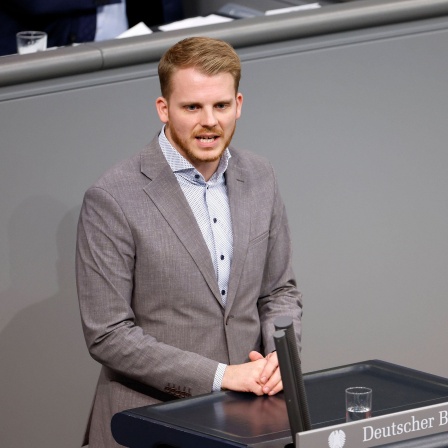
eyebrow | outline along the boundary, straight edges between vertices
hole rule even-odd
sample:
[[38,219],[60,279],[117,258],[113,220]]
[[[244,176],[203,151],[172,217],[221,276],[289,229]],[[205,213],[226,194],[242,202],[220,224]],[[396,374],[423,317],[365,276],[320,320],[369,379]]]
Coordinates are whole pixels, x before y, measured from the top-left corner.
[[[191,105],[197,106],[201,106],[203,103],[199,101],[181,101],[179,104],[182,106],[193,106]],[[214,104],[231,104],[234,99],[232,98],[230,99],[225,99],[219,100],[213,103]]]

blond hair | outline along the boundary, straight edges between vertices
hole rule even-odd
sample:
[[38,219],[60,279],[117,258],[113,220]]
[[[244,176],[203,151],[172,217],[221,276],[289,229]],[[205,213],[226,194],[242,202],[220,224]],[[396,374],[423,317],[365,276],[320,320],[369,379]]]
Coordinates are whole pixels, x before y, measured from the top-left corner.
[[234,79],[235,93],[238,91],[239,83],[241,76],[241,63],[239,58],[232,46],[221,40],[205,37],[190,37],[179,42],[167,50],[161,59],[158,66],[158,71],[162,96],[168,99],[172,91],[171,81],[172,77],[177,70],[183,68],[189,68],[193,67],[203,74],[210,76],[216,75],[222,73],[230,73]]

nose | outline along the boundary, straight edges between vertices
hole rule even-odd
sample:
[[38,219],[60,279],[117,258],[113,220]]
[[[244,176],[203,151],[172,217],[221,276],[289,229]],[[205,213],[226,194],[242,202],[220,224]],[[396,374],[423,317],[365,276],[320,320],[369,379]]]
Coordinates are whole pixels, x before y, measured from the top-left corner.
[[218,121],[216,117],[214,108],[213,107],[207,108],[209,107],[205,107],[202,109],[201,120],[201,124],[202,126],[207,128],[211,128],[217,125]]

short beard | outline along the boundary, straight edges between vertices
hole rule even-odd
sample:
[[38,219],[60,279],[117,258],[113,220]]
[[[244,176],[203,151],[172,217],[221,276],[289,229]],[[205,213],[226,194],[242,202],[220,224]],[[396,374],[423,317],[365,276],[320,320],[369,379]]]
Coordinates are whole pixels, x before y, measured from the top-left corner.
[[[174,144],[186,155],[188,160],[194,162],[202,163],[207,162],[214,162],[220,159],[222,155],[229,146],[235,132],[236,128],[236,122],[234,127],[229,137],[224,141],[224,145],[220,153],[216,155],[210,155],[210,157],[204,158],[198,158],[194,153],[188,146],[188,142],[180,138],[179,136],[173,128],[169,128],[170,134]],[[211,129],[204,129],[205,132],[214,132],[213,128]],[[216,134],[222,136],[222,132],[215,132]],[[200,134],[200,132],[196,134]]]

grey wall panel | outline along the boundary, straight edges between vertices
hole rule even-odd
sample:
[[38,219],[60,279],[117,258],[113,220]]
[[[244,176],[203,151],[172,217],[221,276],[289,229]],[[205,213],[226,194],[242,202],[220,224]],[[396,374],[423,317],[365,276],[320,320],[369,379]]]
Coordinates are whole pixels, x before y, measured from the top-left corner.
[[[234,143],[267,156],[275,166],[289,214],[295,251],[294,264],[305,301],[303,362],[305,372],[376,357],[448,377],[445,317],[448,313],[448,229],[447,126],[448,20],[440,19],[337,34],[239,49],[243,62],[242,93],[246,96]],[[0,349],[2,394],[0,416],[2,446],[55,448],[79,446],[99,368],[89,357],[82,338],[74,280],[74,253],[76,222],[84,191],[108,167],[140,149],[160,127],[153,103],[159,92],[154,63],[0,88]]]
[[[77,89],[69,89],[69,83],[62,83],[62,92],[53,84],[53,92],[31,95],[0,103],[1,142],[0,157],[0,354],[1,361],[0,378],[2,385],[0,419],[1,446],[16,448],[34,447],[45,448],[61,447],[74,448],[79,446],[93,395],[98,369],[97,364],[89,357],[82,336],[74,278],[74,252],[77,219],[84,191],[110,165],[138,151],[158,129],[153,103],[158,79],[148,76],[143,80],[115,82],[113,77],[93,88],[78,80],[72,80]],[[33,86],[32,91],[43,92],[42,87]]]
[[447,311],[448,271],[447,203],[448,179],[446,175],[448,130],[444,124],[448,111],[448,95],[444,87],[446,83],[447,59],[436,55],[445,53],[448,36],[446,31],[435,31],[422,34],[382,38],[372,41],[330,46],[298,54],[285,54],[247,63],[242,87],[246,101],[236,140],[243,146],[256,149],[271,159],[277,170],[287,206],[293,231],[296,269],[305,302],[303,361],[305,368],[311,370],[372,358],[380,358],[447,376],[448,366],[445,341],[448,334],[444,323]]

